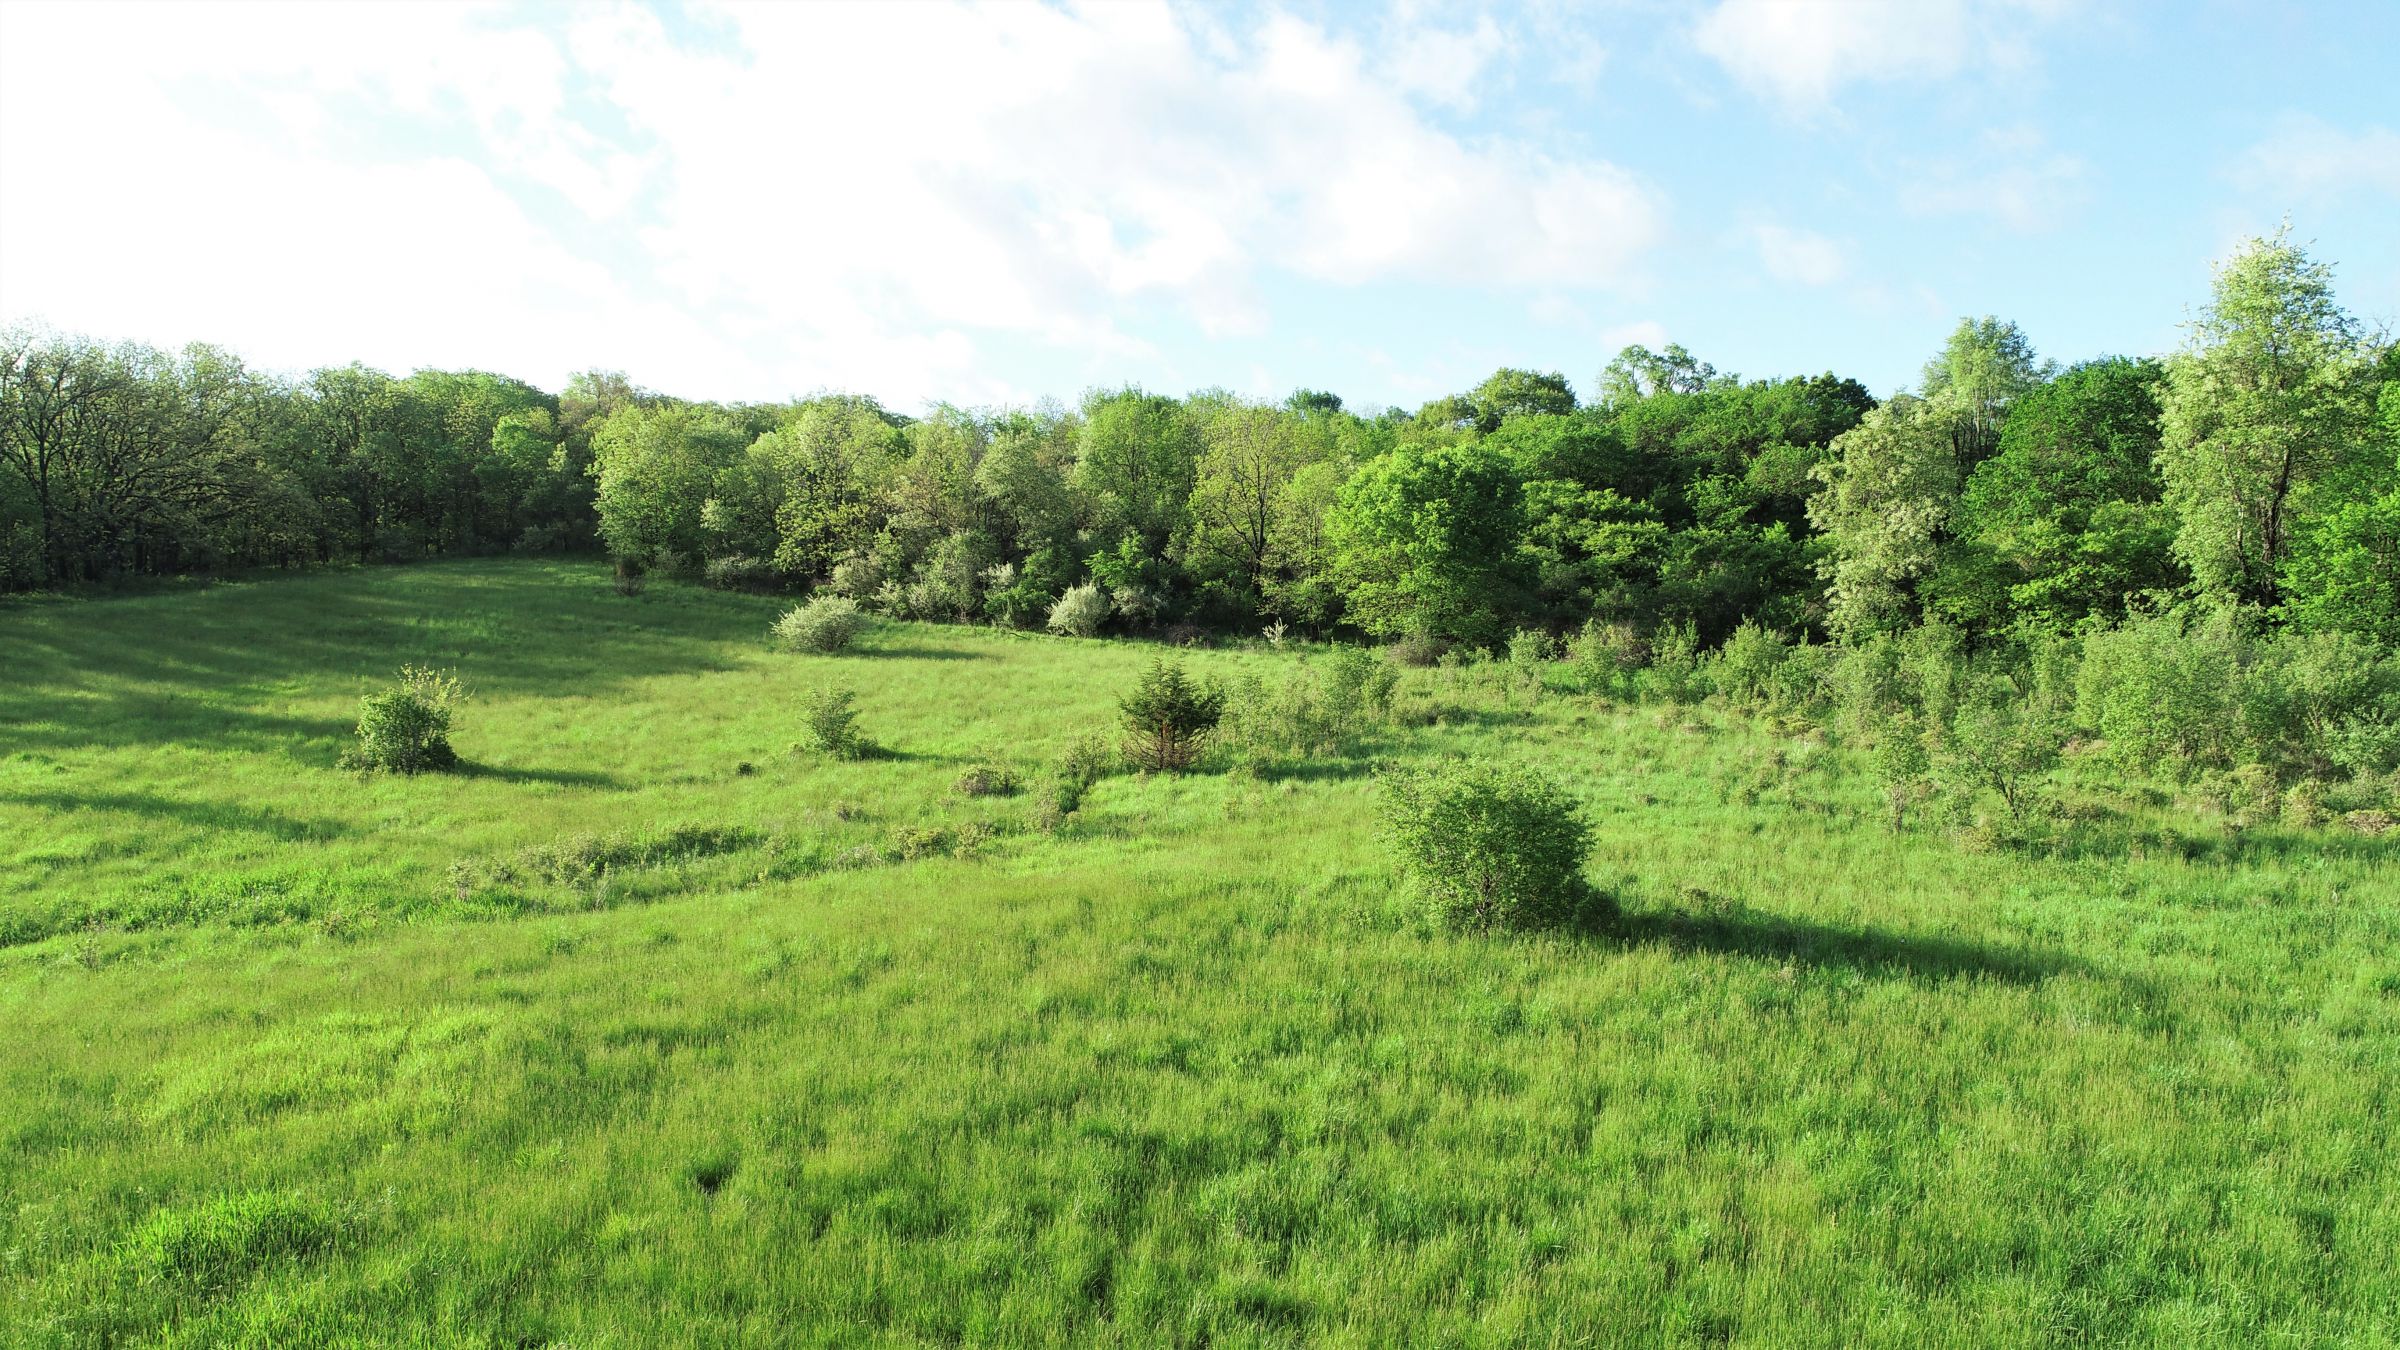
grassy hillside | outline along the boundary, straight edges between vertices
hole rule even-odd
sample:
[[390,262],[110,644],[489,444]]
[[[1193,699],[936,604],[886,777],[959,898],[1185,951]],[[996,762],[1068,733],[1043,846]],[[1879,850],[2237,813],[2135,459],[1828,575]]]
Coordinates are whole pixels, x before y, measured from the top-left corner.
[[[1035,829],[1030,797],[963,797],[952,785],[979,760],[1032,768],[1110,716],[1156,647],[889,624],[839,658],[778,655],[762,639],[778,602],[663,585],[625,599],[596,567],[500,562],[347,573],[0,611],[0,1344],[1162,1344],[2355,1345],[2400,1341],[2400,1176],[2389,1109],[2400,1083],[2400,864],[2391,843],[2150,819],[2094,823],[2087,846],[2034,857],[1885,829],[1871,783],[1841,749],[1713,710],[1612,706],[1451,672],[1411,672],[1405,721],[1357,755],[1279,773],[1111,779],[1055,834]],[[1627,910],[1614,933],[1533,937],[1443,935],[1412,917],[1374,834],[1371,759],[1456,751],[1539,762],[1574,786],[1597,832],[1592,874]],[[409,661],[455,667],[469,682],[457,775],[363,778],[337,769],[360,695]],[[848,683],[885,757],[844,764],[792,752],[801,690]],[[1268,649],[1193,653],[1193,668],[1223,678],[1309,659]]]

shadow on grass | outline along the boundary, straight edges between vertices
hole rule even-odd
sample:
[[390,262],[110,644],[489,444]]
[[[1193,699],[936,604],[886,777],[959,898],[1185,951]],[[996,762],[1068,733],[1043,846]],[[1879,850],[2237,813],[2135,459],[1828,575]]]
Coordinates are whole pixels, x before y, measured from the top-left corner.
[[1895,975],[1924,979],[1982,979],[2028,986],[2061,974],[2090,973],[2085,964],[2060,954],[2001,947],[1955,939],[1901,935],[1871,928],[1829,925],[1730,906],[1709,912],[1631,911],[1587,936],[1594,942],[1635,946],[1660,943],[1678,951],[1699,951],[1820,968],[1842,968],[1868,975]]
[[625,785],[613,776],[593,771],[549,769],[495,765],[461,760],[450,772],[451,776],[476,779],[489,779],[512,783],[544,783],[570,787],[621,789]]
[[973,661],[990,659],[987,654],[919,644],[885,644],[881,645],[862,645],[851,648],[849,655],[873,659],[908,659],[912,660]]
[[236,806],[221,803],[180,800],[148,793],[78,794],[59,792],[11,792],[0,795],[0,801],[59,812],[87,810],[136,815],[206,830],[255,833],[288,842],[335,838],[352,832],[349,827],[330,819],[304,819],[268,809]]

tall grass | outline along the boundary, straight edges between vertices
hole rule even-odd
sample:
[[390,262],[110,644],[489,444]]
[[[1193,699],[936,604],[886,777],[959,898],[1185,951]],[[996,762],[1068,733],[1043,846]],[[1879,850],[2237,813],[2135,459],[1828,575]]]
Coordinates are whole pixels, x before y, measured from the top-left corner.
[[[1862,756],[1728,712],[1527,697],[1504,672],[1410,671],[1376,752],[1401,761],[1462,752],[1537,766],[1569,785],[1593,827],[1589,877],[1625,907],[1614,930],[1495,937],[1435,932],[1404,899],[1374,833],[1371,765],[1100,780],[1057,829],[1034,829],[1039,800],[954,791],[978,763],[1034,773],[1113,710],[1154,652],[1140,645],[889,624],[837,659],[772,651],[773,600],[660,584],[624,598],[595,567],[473,562],[0,611],[0,1344],[346,1344],[2339,1345],[2400,1339],[2400,1179],[2387,1119],[2400,1077],[2400,871],[2388,842],[2277,829],[2231,833],[2163,807],[2089,811],[2073,848],[1975,852],[1936,830],[1899,831]],[[336,768],[360,694],[406,663],[452,667],[474,691],[453,732],[463,774],[365,778]],[[784,753],[797,691],[840,679],[890,754],[859,763]],[[1185,655],[1196,676],[1278,678],[1306,654],[1293,644]]]

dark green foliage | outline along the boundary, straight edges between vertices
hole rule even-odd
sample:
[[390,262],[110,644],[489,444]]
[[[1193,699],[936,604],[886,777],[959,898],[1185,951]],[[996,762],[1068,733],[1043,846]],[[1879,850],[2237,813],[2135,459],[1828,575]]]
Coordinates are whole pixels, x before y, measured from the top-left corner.
[[1127,759],[1139,770],[1158,772],[1182,772],[1194,766],[1221,719],[1226,705],[1223,691],[1192,682],[1180,665],[1155,662],[1120,704],[1126,730],[1125,751]]
[[2111,358],[2075,367],[2017,399],[1998,438],[1998,453],[1973,469],[1950,525],[1957,543],[1931,584],[1936,606],[1960,622],[1983,628],[2003,627],[2019,615],[2032,615],[2060,628],[2090,616],[2120,617],[2129,597],[2182,585],[2185,573],[2172,553],[2176,517],[2161,501],[2162,486],[2155,466],[2159,410],[2155,390],[2164,372],[2155,362]]
[[357,733],[359,744],[346,761],[355,768],[411,774],[453,769],[459,761],[449,740],[455,709],[464,697],[464,688],[455,677],[428,669],[405,667],[395,688],[366,696],[361,703]]
[[1573,799],[1554,781],[1531,769],[1463,759],[1388,769],[1380,779],[1382,819],[1397,861],[1408,871],[1431,916],[1445,926],[1462,929],[1539,928],[1602,917],[1611,906],[1581,875],[1589,846],[1588,830]]

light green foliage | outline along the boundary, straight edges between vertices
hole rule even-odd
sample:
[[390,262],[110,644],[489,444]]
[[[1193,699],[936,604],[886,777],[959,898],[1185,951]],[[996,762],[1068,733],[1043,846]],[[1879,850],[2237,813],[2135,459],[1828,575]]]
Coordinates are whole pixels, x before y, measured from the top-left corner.
[[1838,637],[1858,638],[1903,627],[1916,616],[1916,585],[1934,567],[1940,536],[1958,496],[1960,467],[1942,414],[1923,400],[1901,394],[1866,414],[1859,425],[1833,442],[1834,456],[1812,471],[1823,489],[1808,502],[1809,519],[1824,534],[1827,552],[1817,568],[1828,585],[1828,625]]
[[1556,657],[1557,645],[1552,636],[1540,629],[1519,629],[1508,641],[1506,655],[1511,672],[1516,682],[1527,689],[1538,693],[1542,688],[1547,670]]
[[1523,595],[1524,570],[1517,552],[1522,527],[1519,483],[1505,455],[1473,443],[1439,447],[1405,444],[1366,465],[1342,488],[1329,527],[1334,549],[1334,570],[1346,589],[1350,618],[1373,634],[1388,636],[1415,633],[1476,644],[1498,641]]
[[775,643],[781,650],[818,654],[838,653],[848,647],[866,626],[867,618],[856,602],[847,596],[820,594],[782,614],[773,625],[772,634]]
[[803,691],[799,700],[804,747],[836,759],[856,760],[868,757],[875,749],[874,743],[858,728],[855,690],[826,686]]
[[1791,650],[1783,637],[1747,620],[1728,638],[1718,651],[1710,676],[1719,691],[1745,704],[1763,705],[1774,700],[1778,688],[1777,677]]
[[1088,582],[1067,588],[1049,609],[1046,625],[1052,633],[1085,638],[1098,637],[1113,611],[1110,601],[1097,584]]
[[1072,482],[1092,500],[1094,511],[1106,532],[1134,534],[1150,549],[1163,547],[1183,518],[1202,451],[1201,433],[1194,418],[1178,400],[1131,389],[1093,395],[1085,404]]
[[717,411],[691,405],[628,404],[601,420],[592,433],[592,473],[596,481],[600,532],[611,552],[645,566],[688,560],[696,565],[709,544],[701,513],[720,476],[742,454],[745,440],[738,426]]
[[1438,923],[1458,929],[1541,928],[1599,917],[1607,901],[1592,889],[1581,873],[1589,848],[1588,830],[1572,797],[1557,783],[1535,770],[1488,761],[1456,760],[1390,769],[1380,779],[1383,824],[1392,849]]
[[397,687],[366,696],[360,703],[357,731],[358,744],[348,761],[358,768],[407,774],[444,771],[454,768],[459,760],[449,740],[457,707],[465,698],[465,689],[457,677],[446,672],[414,666],[402,669]]
[[1222,691],[1192,681],[1180,665],[1155,662],[1120,703],[1124,726],[1126,758],[1137,768],[1147,772],[1183,772],[1193,768],[1221,720],[1227,699]]
[[2035,358],[2030,342],[2015,324],[1988,315],[1979,319],[1962,318],[1937,356],[1923,369],[1922,393],[1932,417],[1947,429],[1956,461],[1956,471],[1962,478],[2000,447],[2003,426],[2014,403],[2039,386],[2048,373]]
[[2309,258],[2286,229],[2248,244],[2217,269],[2210,303],[2190,326],[2188,344],[2168,361],[2158,462],[2167,500],[2181,517],[2175,546],[2202,592],[2218,600],[2273,605],[2281,600],[2281,574],[2297,542],[2326,507],[2320,490],[2361,456],[2389,457],[2368,448],[2369,368],[2354,323],[2333,299],[2330,267]]
[[766,463],[782,490],[774,518],[778,541],[774,558],[780,568],[805,576],[824,576],[845,556],[870,541],[890,508],[888,492],[907,449],[890,417],[870,399],[840,397],[813,401],[792,421],[761,437],[750,453]]
[[1236,682],[1228,692],[1224,714],[1225,737],[1250,766],[1259,767],[1279,756],[1309,759],[1352,755],[1370,730],[1389,721],[1400,673],[1395,665],[1365,648],[1344,645],[1309,663],[1290,670],[1279,683],[1254,674]]
[[1482,382],[1467,397],[1479,430],[1489,433],[1513,419],[1565,415],[1576,411],[1576,399],[1564,376],[1556,372],[1542,372],[1504,367]]

